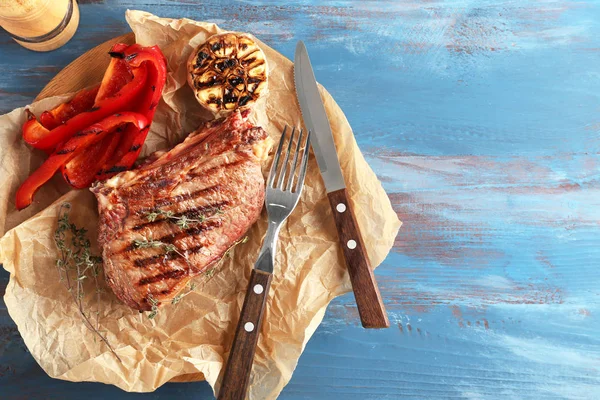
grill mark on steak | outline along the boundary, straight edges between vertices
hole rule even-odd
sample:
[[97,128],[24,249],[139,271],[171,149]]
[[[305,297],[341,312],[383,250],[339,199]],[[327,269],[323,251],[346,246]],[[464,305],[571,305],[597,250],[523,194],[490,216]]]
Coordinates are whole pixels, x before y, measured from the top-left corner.
[[226,169],[238,166],[247,161],[243,159],[229,163],[212,167],[206,170],[195,172],[191,172],[187,174],[186,180],[190,181],[198,177],[209,176]]
[[[163,260],[171,260],[175,259],[182,258],[181,254],[177,252],[172,252],[170,253],[165,253],[159,254],[144,258],[134,260],[134,265],[139,268],[144,268],[157,263]],[[188,255],[197,253],[206,246],[200,245],[199,246],[195,246],[189,249],[185,250],[185,254]]]
[[222,225],[222,221],[215,221],[214,223],[208,226],[206,226],[200,225],[195,227],[189,228],[185,230],[185,233],[189,235],[194,236],[205,231],[215,229],[213,228],[219,227]]
[[175,256],[179,256],[179,254],[177,253],[163,253],[144,258],[134,260],[134,265],[139,268],[143,268],[156,263],[162,260],[167,260],[175,258]]
[[180,269],[172,269],[152,276],[140,279],[137,286],[143,286],[155,283],[169,279],[177,279],[182,277],[188,274],[186,270]]
[[[228,117],[205,124],[168,152],[156,152],[137,168],[95,186],[92,190],[98,199],[100,217],[98,241],[102,249],[106,281],[120,301],[137,310],[148,311],[154,306],[169,303],[193,276],[200,274],[220,259],[231,246],[238,241],[259,217],[264,203],[264,180],[260,164],[266,153],[267,142],[257,144],[268,138],[265,131],[252,125],[248,118],[249,110],[232,112]],[[157,225],[147,225],[147,230],[132,230],[133,225],[142,225],[147,219],[144,213],[153,210],[171,211],[178,218],[187,217],[204,222],[190,222],[185,229],[177,225],[177,219]],[[158,240],[166,246],[135,247],[135,240]],[[213,214],[211,210],[225,199],[227,206]],[[194,217],[202,213],[208,218]],[[172,252],[170,246],[176,246]]]
[[[208,205],[186,210],[173,214],[173,216],[178,218],[184,216],[184,215],[189,218],[199,218],[204,212],[209,211],[216,211],[211,216],[215,214],[218,209],[229,204],[227,201],[223,201],[215,203]],[[136,225],[130,229],[134,231],[138,231],[150,226],[156,225],[161,223],[165,221],[169,221],[169,218],[157,217],[157,219],[153,221],[148,221],[141,224]],[[177,221],[173,221],[174,224]]]
[[176,182],[172,179],[161,179],[154,182],[149,183],[148,185],[150,188],[154,188],[158,189],[166,187],[174,184]]
[[208,217],[215,215],[221,208],[229,205],[229,202],[225,200],[206,206],[197,207],[192,209],[186,210],[186,211],[175,214],[178,218],[184,215],[187,217],[193,218],[197,218],[201,216],[204,212],[215,211]]
[[166,243],[171,244],[176,240],[181,237],[190,236],[194,236],[206,231],[214,229],[218,227],[222,226],[222,221],[218,220],[208,221],[197,226],[196,227],[188,228],[182,231],[161,237],[159,240]]
[[221,186],[217,184],[195,192],[178,195],[171,198],[165,198],[159,199],[154,202],[154,207],[141,208],[137,210],[137,214],[147,213],[161,207],[167,206],[185,201],[190,200],[219,191]]
[[[171,244],[180,237],[189,236],[194,236],[200,233],[217,228],[223,225],[221,220],[209,220],[197,226],[181,230],[172,234],[166,235],[156,239],[151,240],[162,242],[167,244]],[[135,242],[131,242],[127,247],[120,251],[113,253],[113,255],[134,251],[139,249],[135,244]]]

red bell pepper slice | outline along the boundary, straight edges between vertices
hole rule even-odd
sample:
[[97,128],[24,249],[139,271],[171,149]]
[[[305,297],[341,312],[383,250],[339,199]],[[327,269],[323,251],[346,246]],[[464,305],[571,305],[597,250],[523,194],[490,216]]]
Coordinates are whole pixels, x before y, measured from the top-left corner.
[[[73,98],[67,102],[61,104],[51,110],[44,111],[39,118],[40,123],[46,128],[50,130],[57,127],[81,112],[89,111],[92,107],[100,101],[117,93],[122,87],[133,79],[133,75],[131,68],[127,62],[121,59],[112,58],[110,63],[104,75],[102,82],[89,88],[83,89],[77,92]],[[123,44],[118,44],[114,47],[124,49],[129,45]]]
[[74,97],[67,102],[61,104],[51,110],[45,111],[41,114],[39,120],[44,128],[51,130],[57,127],[78,114],[89,110],[93,107],[97,93],[100,87],[98,84],[90,88],[83,89],[76,93]]
[[41,149],[49,149],[68,139],[79,131],[104,118],[121,110],[126,109],[142,90],[146,86],[147,72],[146,68],[143,67],[134,69],[134,77],[132,81],[128,83],[117,93],[112,97],[103,99],[95,106],[87,112],[83,112],[66,121],[65,123],[51,130],[45,129],[36,119],[31,119],[26,122],[23,127],[23,137],[25,141],[34,147]]
[[110,159],[114,152],[122,137],[122,132],[128,127],[132,125],[128,125],[118,127],[109,133],[102,140],[91,145],[84,150],[79,152],[69,161],[61,167],[61,172],[66,182],[73,187],[77,189],[81,189],[89,187],[96,179],[96,175],[99,168]]
[[[85,154],[79,154],[66,164],[61,167],[61,172],[65,181],[75,188],[80,189],[88,187],[96,180],[96,174],[101,168],[112,156],[121,139],[124,135],[122,133],[124,129],[136,129],[132,124],[125,127],[119,127],[100,142],[95,143],[86,149]],[[112,96],[116,93],[127,83],[133,79],[133,75],[131,67],[125,60],[113,57],[106,71],[99,89],[97,93],[96,102]],[[124,50],[129,45],[123,44],[115,44],[113,48]]]
[[[166,81],[167,73],[167,65],[165,57],[157,46],[145,47],[135,44],[123,49],[112,48],[110,54],[114,57],[118,57],[126,60],[134,67],[139,67],[145,64],[149,66],[148,86],[133,111],[143,113],[151,122],[161,98]],[[125,134],[114,155],[102,168],[98,176],[98,180],[104,180],[122,171],[130,169],[138,158],[149,131],[149,126],[142,130],[137,130],[130,125],[126,130]]]
[[95,99],[96,104],[105,99],[114,96],[114,94],[118,93],[120,89],[133,79],[133,73],[129,64],[124,60],[112,57],[110,63],[105,73],[101,83],[100,88]]
[[131,112],[124,112],[119,114],[115,114],[91,125],[83,131],[77,133],[63,144],[59,146],[41,166],[27,178],[27,179],[19,188],[16,194],[16,205],[17,209],[22,210],[31,204],[35,192],[55,174],[63,165],[74,157],[80,152],[90,145],[103,139],[110,131],[123,124],[128,123],[134,124],[138,129],[142,130],[148,123],[147,118],[142,114]]

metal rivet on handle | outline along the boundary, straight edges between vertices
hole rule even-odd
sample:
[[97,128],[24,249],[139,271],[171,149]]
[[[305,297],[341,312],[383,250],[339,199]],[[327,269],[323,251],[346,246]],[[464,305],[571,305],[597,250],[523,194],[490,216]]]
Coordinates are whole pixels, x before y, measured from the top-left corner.
[[342,203],[338,203],[340,204],[337,204],[336,209],[338,212],[342,213],[346,211],[346,205]]
[[248,332],[252,332],[254,329],[254,324],[251,322],[247,322],[246,324],[245,322],[244,329]]
[[258,284],[257,284],[253,287],[253,291],[257,294],[259,294],[263,293],[264,289],[262,285]]
[[356,241],[354,240],[349,240],[347,243],[347,247],[350,249],[355,249],[357,245]]

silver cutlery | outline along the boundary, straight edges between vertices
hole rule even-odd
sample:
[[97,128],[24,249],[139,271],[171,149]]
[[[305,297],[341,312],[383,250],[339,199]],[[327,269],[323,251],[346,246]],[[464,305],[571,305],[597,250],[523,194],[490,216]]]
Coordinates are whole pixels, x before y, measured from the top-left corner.
[[299,130],[297,141],[294,146],[294,140],[297,130],[293,128],[289,137],[288,144],[284,146],[287,138],[287,128],[284,128],[271,168],[266,187],[265,203],[268,216],[268,229],[260,252],[251,274],[235,335],[218,395],[218,400],[236,400],[245,399],[256,347],[272,277],[279,231],[282,225],[297,205],[304,185],[309,152],[310,134]]

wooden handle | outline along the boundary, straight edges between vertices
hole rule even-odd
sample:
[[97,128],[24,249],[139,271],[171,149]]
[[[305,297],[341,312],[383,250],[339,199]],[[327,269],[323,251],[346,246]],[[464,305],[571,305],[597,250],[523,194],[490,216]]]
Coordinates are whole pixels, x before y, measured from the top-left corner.
[[269,291],[272,275],[253,268],[251,275],[231,350],[218,395],[218,400],[240,400],[245,399],[258,337],[262,323],[262,319],[267,297]]
[[389,328],[389,322],[373,272],[365,252],[365,247],[353,211],[349,202],[346,189],[341,189],[327,194],[332,208],[340,242],[348,269],[359,313],[363,327],[368,328]]

